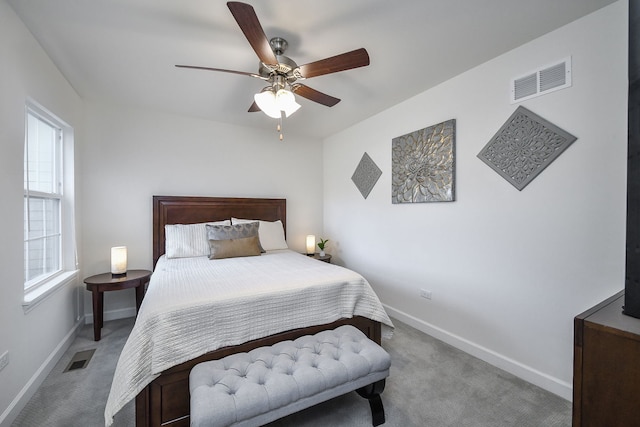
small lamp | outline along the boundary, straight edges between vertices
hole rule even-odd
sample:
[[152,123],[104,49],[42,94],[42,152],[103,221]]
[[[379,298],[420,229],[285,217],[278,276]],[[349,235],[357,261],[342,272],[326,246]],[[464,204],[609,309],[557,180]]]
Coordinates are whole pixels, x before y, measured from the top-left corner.
[[112,276],[116,277],[120,277],[126,275],[127,267],[127,246],[120,246],[118,247],[111,247],[111,270]]
[[306,240],[306,249],[307,255],[312,255],[315,253],[315,249],[316,239],[315,235],[307,235]]

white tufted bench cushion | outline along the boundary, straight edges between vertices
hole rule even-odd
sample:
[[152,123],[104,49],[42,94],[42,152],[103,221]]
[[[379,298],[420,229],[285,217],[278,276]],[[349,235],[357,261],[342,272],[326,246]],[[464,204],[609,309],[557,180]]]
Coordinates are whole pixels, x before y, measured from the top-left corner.
[[[369,386],[366,390],[357,391],[370,400],[375,426],[384,422],[384,413],[379,395],[384,387],[384,379],[389,375],[390,357],[388,353],[353,326],[345,325],[329,331],[325,331],[291,341],[284,341],[271,346],[258,348],[247,353],[238,353],[217,360],[200,363],[193,368],[189,376],[191,427],[252,426],[262,425],[340,395]],[[379,405],[379,412],[376,420],[375,405]]]

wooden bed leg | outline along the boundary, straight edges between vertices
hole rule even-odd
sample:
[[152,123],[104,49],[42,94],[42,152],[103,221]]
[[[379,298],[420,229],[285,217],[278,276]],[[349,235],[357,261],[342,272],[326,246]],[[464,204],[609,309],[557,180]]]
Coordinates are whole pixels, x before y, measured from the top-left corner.
[[361,397],[366,398],[369,402],[372,414],[372,425],[375,427],[385,423],[385,416],[383,404],[380,395],[384,389],[385,385],[385,378],[374,383],[356,390]]

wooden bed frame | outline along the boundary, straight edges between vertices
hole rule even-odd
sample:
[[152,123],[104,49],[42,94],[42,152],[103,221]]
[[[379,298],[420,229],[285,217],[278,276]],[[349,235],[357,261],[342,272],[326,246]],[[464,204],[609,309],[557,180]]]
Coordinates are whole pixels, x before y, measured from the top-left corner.
[[[279,341],[288,340],[349,324],[353,325],[361,330],[376,343],[381,344],[381,324],[368,318],[357,316],[350,319],[342,319],[333,323],[288,331],[235,346],[222,348],[168,369],[139,393],[136,398],[136,427],[158,427],[162,426],[181,427],[188,427],[190,423],[189,414],[189,395],[188,378],[191,368],[197,364],[209,360],[219,359],[233,353],[244,352],[263,346],[272,345]],[[159,257],[165,253],[165,244],[164,225],[169,224],[186,224],[237,218],[259,219],[267,221],[282,220],[286,233],[286,199],[241,198],[192,197],[174,196],[153,196],[153,261],[154,269]]]

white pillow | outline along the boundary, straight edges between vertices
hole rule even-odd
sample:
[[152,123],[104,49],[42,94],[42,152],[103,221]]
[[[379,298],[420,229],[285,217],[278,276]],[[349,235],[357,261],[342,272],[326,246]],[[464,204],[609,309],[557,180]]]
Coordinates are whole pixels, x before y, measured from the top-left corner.
[[238,224],[258,221],[260,224],[258,232],[261,246],[265,251],[281,249],[288,249],[288,248],[285,238],[283,225],[281,219],[273,222],[258,220],[232,218],[232,224]]
[[193,224],[169,224],[165,225],[165,254],[167,258],[181,258],[203,256],[210,256],[210,249],[207,234],[206,224],[219,225],[231,225],[230,220]]

